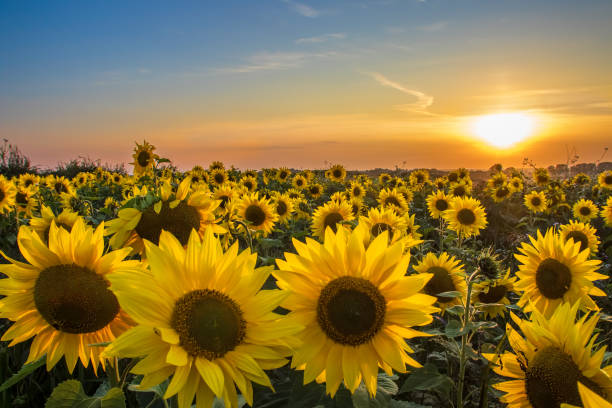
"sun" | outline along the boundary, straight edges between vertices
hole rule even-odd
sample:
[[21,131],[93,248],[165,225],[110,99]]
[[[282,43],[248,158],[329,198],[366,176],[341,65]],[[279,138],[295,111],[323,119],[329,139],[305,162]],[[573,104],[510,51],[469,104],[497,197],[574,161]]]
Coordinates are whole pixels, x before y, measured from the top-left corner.
[[527,138],[533,133],[535,125],[535,120],[533,116],[522,113],[499,113],[487,115],[477,117],[472,124],[472,130],[474,134],[485,141],[489,144],[499,148],[507,148]]

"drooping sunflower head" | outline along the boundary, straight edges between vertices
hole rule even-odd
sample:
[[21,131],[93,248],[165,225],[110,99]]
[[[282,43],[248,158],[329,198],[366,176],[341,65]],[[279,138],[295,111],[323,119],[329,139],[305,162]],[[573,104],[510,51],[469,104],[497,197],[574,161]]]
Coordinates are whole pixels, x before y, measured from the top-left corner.
[[273,230],[275,222],[278,221],[278,216],[274,210],[273,206],[270,204],[270,200],[265,198],[260,198],[258,193],[244,194],[243,196],[238,204],[238,214],[241,220],[246,221],[249,228],[257,231],[261,231],[265,237]]
[[446,221],[450,229],[456,232],[458,236],[469,237],[479,235],[481,229],[486,228],[487,222],[485,211],[478,200],[470,197],[465,198],[459,197],[454,197],[451,201],[448,209],[443,212],[443,217]]
[[590,200],[584,199],[580,199],[573,205],[572,209],[574,217],[582,222],[587,223],[598,216],[599,211],[596,205]]
[[312,234],[322,240],[324,238],[326,229],[329,228],[334,232],[336,232],[338,228],[349,228],[349,226],[343,223],[353,220],[354,218],[351,205],[345,200],[330,200],[330,201],[314,210],[312,221]]
[[219,212],[224,214],[227,212],[226,209],[227,203],[233,200],[238,198],[238,192],[229,184],[227,183],[222,185],[215,188],[213,192],[213,198],[220,201],[219,208],[218,206]]
[[260,290],[270,274],[270,267],[256,268],[257,255],[247,250],[239,253],[237,243],[224,252],[221,243],[209,229],[202,238],[194,231],[190,236],[186,248],[171,234],[163,232],[157,245],[146,242],[146,255],[150,269],[138,268],[125,269],[110,278],[112,290],[116,293],[120,303],[138,325],[114,341],[105,351],[105,355],[117,357],[144,357],[132,369],[132,373],[144,376],[139,388],[144,389],[157,385],[171,376],[164,398],[178,394],[178,408],[191,408],[195,396],[197,406],[211,407],[215,397],[223,399],[227,407],[238,407],[237,388],[249,404],[253,404],[252,381],[271,388],[270,379],[263,370],[277,368],[285,364],[292,344],[296,343],[292,336],[302,327],[272,312],[288,294],[277,290]]
[[436,192],[432,193],[428,196],[426,200],[429,212],[432,218],[441,218],[443,214],[449,207],[450,197],[445,194],[443,190],[437,190]]
[[16,323],[4,333],[2,340],[12,340],[11,346],[33,337],[27,364],[47,354],[47,370],[51,369],[63,356],[71,373],[78,359],[86,367],[91,362],[95,371],[102,362],[100,355],[101,348],[87,346],[91,344],[111,341],[129,327],[131,321],[122,310],[113,292],[109,290],[108,277],[114,274],[117,268],[134,266],[139,261],[121,261],[130,250],[111,251],[104,255],[103,222],[95,231],[79,218],[70,231],[57,227],[53,220],[50,227],[48,245],[31,228],[24,226],[19,230],[18,243],[22,255],[28,263],[23,263],[7,258],[10,263],[0,266],[0,271],[9,277],[0,284],[0,294],[6,295],[0,302],[0,317],[7,318]]
[[385,188],[380,191],[378,198],[378,202],[381,208],[392,208],[399,214],[403,214],[408,211],[408,204],[405,198],[401,192],[394,188],[394,189]]
[[597,235],[597,230],[588,223],[584,223],[571,220],[570,219],[569,224],[562,225],[559,230],[562,240],[566,242],[571,239],[575,242],[580,244],[580,252],[588,248],[590,255],[594,255],[598,252],[599,239]]
[[451,171],[453,172],[449,172],[446,176],[448,183],[455,183],[459,181],[459,175],[457,171]]
[[538,213],[542,212],[546,210],[548,206],[548,200],[544,192],[533,191],[524,196],[524,204],[530,211],[534,213]]
[[605,352],[605,347],[596,350],[594,331],[599,315],[585,315],[577,320],[579,304],[563,303],[548,318],[535,310],[531,315],[531,321],[520,319],[511,313],[511,317],[523,334],[524,338],[508,324],[506,329],[512,350],[501,354],[485,354],[486,358],[495,364],[494,370],[499,375],[513,379],[493,386],[504,393],[500,400],[512,408],[526,407],[531,408],[557,408],[567,404],[582,406],[579,389],[579,383],[608,402],[612,402],[612,380],[609,374],[610,367],[601,367]]
[[[461,304],[467,295],[467,288],[465,274],[462,263],[454,257],[443,251],[438,257],[433,252],[429,252],[425,256],[414,268],[419,274],[431,274],[432,278],[427,283],[423,289],[423,293],[437,297],[438,305],[443,311],[447,308],[452,306]],[[448,292],[459,292],[459,296],[451,296],[439,295]]]
[[499,277],[501,269],[501,264],[498,255],[493,252],[493,247],[489,247],[488,249],[481,252],[476,259],[476,265],[479,269],[481,274],[485,276],[489,279],[496,279]]
[[352,213],[355,218],[359,218],[363,213],[365,208],[364,205],[363,200],[353,198],[349,201],[349,205],[350,204],[352,209]]
[[155,146],[151,145],[147,141],[143,141],[143,145],[136,143],[136,147],[135,147],[133,156],[134,162],[130,163],[130,164],[134,165],[134,175],[139,176],[144,174],[153,169],[156,159],[159,159],[159,156],[153,153]]
[[312,208],[306,200],[302,198],[297,199],[293,200],[295,213],[296,213],[296,219],[304,219],[308,220],[311,219],[312,213]]
[[608,277],[596,272],[601,260],[588,260],[590,249],[580,250],[581,243],[570,240],[566,241],[551,228],[547,230],[544,236],[538,230],[536,238],[530,237],[531,244],[523,242],[514,257],[520,262],[519,271],[515,274],[519,279],[516,285],[516,289],[523,292],[517,305],[525,307],[527,311],[536,310],[549,317],[562,302],[579,303],[583,309],[597,310],[598,308],[589,295],[600,296],[605,296],[605,293],[593,285],[593,280],[606,279]]
[[336,164],[329,169],[329,174],[328,178],[332,181],[339,182],[343,182],[346,177],[347,174],[345,169],[344,166],[340,165],[341,164]]
[[421,227],[415,223],[415,218],[416,214],[411,214],[406,213],[402,216],[405,219],[406,223],[405,235],[409,238],[413,240],[423,242],[419,239],[423,236],[417,231]]
[[471,299],[473,304],[481,310],[482,310],[486,318],[494,319],[497,316],[503,316],[505,312],[505,305],[509,305],[510,301],[507,296],[509,292],[513,291],[517,277],[510,278],[510,268],[503,277],[495,279],[488,279],[484,281],[476,283],[473,286]]
[[439,309],[432,306],[436,298],[419,293],[431,276],[431,274],[404,276],[409,260],[400,241],[390,245],[386,230],[365,248],[363,235],[369,233],[363,224],[351,232],[340,228],[335,232],[327,228],[323,245],[309,238],[303,243],[293,239],[297,254],[285,253],[285,260],[276,260],[279,270],[273,272],[280,287],[293,291],[281,305],[290,310],[287,320],[300,322],[306,327],[298,335],[305,340],[293,353],[292,366],[304,370],[304,382],[326,382],[326,392],[333,396],[342,381],[352,393],[362,382],[373,397],[376,392],[378,366],[391,375],[393,370],[406,372],[405,364],[418,365],[407,353],[413,352],[404,339],[424,335],[413,328],[432,322],[431,314]]
[[602,171],[598,176],[598,183],[600,187],[599,188],[612,190],[612,170]]

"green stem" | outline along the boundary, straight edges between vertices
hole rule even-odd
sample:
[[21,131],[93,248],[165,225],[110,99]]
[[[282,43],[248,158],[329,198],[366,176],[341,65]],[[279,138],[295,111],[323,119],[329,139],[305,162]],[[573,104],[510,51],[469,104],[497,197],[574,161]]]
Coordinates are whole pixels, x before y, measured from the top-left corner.
[[253,248],[252,237],[250,231],[248,227],[244,222],[237,220],[234,221],[234,222],[242,226],[244,229],[246,233],[247,238],[247,242],[249,246],[251,252],[253,252]]
[[443,230],[444,223],[443,218],[440,217],[439,220],[439,251],[441,252],[443,251],[444,237],[444,232],[443,234],[444,228]]
[[[483,374],[481,388],[481,396],[479,406],[479,408],[486,408],[488,401],[488,386],[489,374],[491,367],[492,363],[490,361],[485,369]],[[507,337],[507,333],[506,331],[497,345],[495,352],[495,354],[500,354],[503,345]]]
[[465,329],[471,324],[471,315],[470,311],[472,286],[474,278],[480,273],[480,269],[476,269],[469,277],[467,283],[468,284],[463,319],[463,323],[461,340],[460,361],[457,395],[457,408],[463,408],[464,406],[463,395],[465,372],[467,364],[465,351],[467,346],[469,331]]

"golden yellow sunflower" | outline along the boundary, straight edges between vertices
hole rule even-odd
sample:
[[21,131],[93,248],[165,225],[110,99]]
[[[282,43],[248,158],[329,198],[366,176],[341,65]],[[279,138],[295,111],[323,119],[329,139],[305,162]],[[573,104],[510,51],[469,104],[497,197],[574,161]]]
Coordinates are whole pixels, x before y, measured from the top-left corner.
[[[466,278],[463,266],[455,257],[443,251],[438,257],[433,252],[429,252],[423,258],[414,268],[419,274],[428,274],[433,275],[423,289],[423,292],[437,298],[438,305],[443,313],[446,308],[461,304],[465,301],[467,294],[467,289]],[[458,292],[462,295],[456,297],[444,296],[437,296],[446,292]]]
[[85,172],[79,172],[73,179],[72,181],[75,187],[80,188],[85,187],[94,177],[95,176],[91,173]]
[[[605,400],[601,396],[584,385],[578,380],[578,391],[584,408],[612,408],[612,403]],[[577,406],[565,403],[561,403],[561,408],[582,408]]]
[[527,208],[534,213],[539,213],[545,211],[547,208],[548,200],[544,192],[532,191],[524,196],[524,203]]
[[507,180],[507,177],[505,173],[501,172],[498,172],[493,175],[487,181],[487,185],[489,189],[496,189],[506,184]]
[[46,354],[47,371],[51,369],[64,356],[68,369],[72,373],[78,359],[86,367],[91,363],[95,372],[101,362],[104,368],[100,347],[89,347],[90,344],[109,342],[128,328],[131,321],[121,309],[116,297],[109,289],[108,278],[114,274],[118,268],[137,265],[139,261],[122,261],[130,250],[111,251],[104,255],[103,222],[95,231],[79,218],[70,232],[51,223],[48,245],[29,227],[23,226],[19,229],[18,244],[22,255],[28,263],[22,263],[4,256],[11,264],[0,265],[0,269],[8,278],[0,280],[0,294],[7,296],[0,300],[0,316],[16,322],[3,334],[2,341],[11,340],[9,347],[34,337],[26,363],[34,361]]
[[598,250],[598,246],[600,242],[597,235],[597,230],[588,223],[581,223],[570,219],[569,224],[561,225],[559,231],[560,235],[564,242],[568,241],[570,239],[580,243],[580,251],[587,249],[589,249],[591,255],[595,255]]
[[4,213],[9,212],[12,208],[15,202],[16,189],[13,183],[5,178],[3,175],[0,175],[0,213]]
[[399,214],[403,214],[408,211],[408,204],[406,200],[402,194],[396,189],[391,189],[385,188],[380,191],[378,198],[379,205],[383,208],[393,208]]
[[387,173],[381,173],[378,177],[379,184],[381,185],[385,185],[389,183],[393,178],[392,176]]
[[505,306],[510,304],[507,294],[514,290],[514,284],[518,278],[510,276],[510,268],[506,273],[502,278],[494,279],[490,279],[477,283],[473,284],[472,290],[471,303],[484,312],[485,318],[493,319],[497,316],[503,316],[505,312]]
[[445,194],[443,190],[438,190],[429,195],[426,200],[428,210],[432,218],[442,218],[443,214],[449,207],[451,198]]
[[360,200],[364,198],[366,194],[366,190],[365,189],[359,182],[353,181],[350,185],[348,189],[351,199],[355,199]]
[[189,173],[191,177],[192,186],[196,186],[207,185],[209,182],[209,176],[207,172],[200,168],[196,170],[195,166]]
[[315,199],[319,198],[322,194],[324,190],[322,185],[321,185],[317,183],[313,184],[310,184],[307,189],[308,192],[313,199]]
[[40,213],[40,217],[32,217],[30,220],[30,226],[39,236],[44,243],[48,242],[50,227],[53,221],[57,227],[63,228],[68,231],[70,231],[77,220],[81,218],[78,213],[65,209],[57,216],[53,213],[52,209],[43,204]]
[[409,183],[412,188],[419,189],[430,180],[430,175],[428,171],[424,169],[419,169],[421,170],[416,170],[411,172],[409,178]]
[[297,189],[306,189],[307,187],[308,181],[305,176],[301,175],[302,174],[298,174],[293,177],[292,181],[292,185]]
[[566,302],[574,303],[579,301],[584,309],[598,310],[597,306],[589,296],[607,296],[604,292],[593,285],[594,280],[609,278],[596,272],[601,260],[588,260],[590,250],[580,251],[581,242],[565,241],[550,227],[544,236],[537,230],[537,240],[530,236],[531,244],[524,242],[519,249],[520,254],[515,254],[515,258],[520,262],[519,271],[515,274],[519,279],[515,288],[523,292],[518,305],[526,308],[526,311],[537,310],[546,316],[550,316],[561,303]]
[[37,202],[35,198],[34,186],[28,188],[21,186],[19,186],[16,191],[15,198],[15,207],[18,213],[23,213],[29,218],[33,216],[33,211],[37,206]]
[[291,294],[280,305],[290,310],[287,319],[306,326],[298,335],[304,342],[294,351],[291,366],[304,371],[304,383],[326,381],[326,392],[333,396],[342,382],[353,393],[362,381],[372,397],[376,394],[377,378],[379,366],[391,376],[393,370],[406,373],[406,364],[416,367],[421,365],[407,354],[413,351],[404,339],[427,335],[412,328],[430,323],[434,312],[439,310],[432,306],[436,298],[420,293],[432,274],[404,276],[410,260],[401,241],[389,245],[388,231],[383,231],[365,248],[364,241],[368,231],[362,223],[352,233],[340,227],[335,233],[327,228],[323,244],[307,238],[305,243],[293,240],[297,254],[285,253],[285,260],[277,259],[278,271],[273,272],[280,288],[290,290]]
[[39,185],[40,177],[34,174],[28,173],[26,173],[19,176],[19,185],[27,188],[31,187],[35,187]]
[[119,208],[119,204],[115,199],[114,197],[107,197],[104,202],[104,208],[108,209],[114,214],[116,210],[120,209]]
[[448,183],[448,179],[445,177],[437,177],[433,182],[434,187],[439,190],[444,190],[446,186]]
[[420,241],[421,236],[423,235],[416,231],[421,227],[415,223],[415,214],[410,215],[407,213],[403,215],[406,223],[405,235],[415,241]]
[[340,165],[341,164],[337,164],[333,166],[328,170],[328,175],[327,177],[332,181],[339,182],[339,183],[343,182],[346,177],[347,174],[345,169],[344,166]]
[[69,193],[60,193],[60,202],[63,209],[67,209],[73,212],[78,213],[82,215],[90,215],[92,207],[88,204],[73,190]]
[[257,231],[261,231],[265,237],[273,230],[275,222],[278,221],[278,216],[269,199],[259,197],[258,193],[244,194],[238,204],[238,215],[243,221],[248,222],[249,228]]
[[327,203],[319,207],[314,211],[312,219],[312,234],[322,240],[325,238],[325,231],[329,226],[335,233],[339,225],[340,225],[344,228],[349,228],[351,227],[345,224],[338,224],[346,221],[350,221],[354,219],[351,206],[346,200],[332,200]]
[[463,197],[470,196],[472,187],[469,183],[464,180],[462,180],[453,183],[449,183],[449,194],[456,197]]
[[310,220],[312,215],[312,209],[306,200],[302,198],[297,199],[293,200],[294,205],[295,217],[297,219],[303,219]]
[[586,199],[580,199],[573,205],[572,209],[574,217],[585,223],[589,223],[593,219],[597,217],[599,213],[597,206],[590,200]]
[[228,175],[224,169],[220,169],[216,168],[216,169],[210,171],[210,181],[213,185],[217,186],[221,186],[229,181]]
[[293,202],[287,195],[283,194],[279,194],[272,200],[272,204],[278,217],[278,222],[285,224],[287,224],[294,210],[294,206]]
[[403,186],[399,186],[395,188],[401,193],[405,200],[407,205],[409,206],[412,201],[413,201],[414,195],[413,191],[408,188],[409,187]]
[[276,174],[276,178],[279,182],[283,183],[289,180],[292,171],[285,167],[280,167],[282,168],[279,168]]
[[213,161],[209,166],[209,171],[212,172],[215,170],[224,170],[225,168],[224,163],[220,161]]
[[144,251],[143,238],[157,244],[162,230],[170,231],[184,246],[193,228],[202,235],[207,228],[211,228],[215,233],[225,233],[225,229],[217,224],[214,213],[220,201],[212,199],[204,192],[189,193],[189,179],[185,178],[178,187],[176,194],[173,193],[170,184],[164,183],[161,188],[159,200],[153,204],[142,210],[135,208],[124,208],[118,211],[118,218],[108,221],[105,235],[112,235],[109,242],[112,248],[120,248],[124,246],[131,246],[137,254]]
[[133,156],[134,162],[130,163],[130,164],[134,165],[134,175],[138,177],[152,170],[155,164],[155,160],[160,158],[159,156],[153,153],[155,146],[151,145],[147,141],[143,141],[143,145],[136,143],[136,147],[134,148],[134,152]]
[[172,375],[164,399],[178,394],[178,408],[190,408],[195,397],[197,407],[211,407],[215,397],[223,399],[227,407],[238,407],[236,386],[249,405],[253,404],[252,382],[271,387],[271,383],[264,370],[283,366],[295,341],[290,337],[302,327],[272,312],[289,293],[278,290],[260,290],[270,273],[271,268],[255,268],[257,255],[247,250],[238,254],[238,244],[234,244],[227,252],[223,251],[221,244],[209,229],[201,240],[197,233],[192,232],[185,248],[174,236],[164,231],[159,240],[159,246],[146,242],[146,256],[151,269],[125,268],[109,278],[121,305],[138,325],[120,336],[104,351],[104,355],[133,358],[143,357],[132,369],[132,373],[144,376],[139,387],[144,390],[160,383]]
[[596,336],[592,335],[599,317],[598,315],[585,315],[577,320],[578,304],[562,303],[549,318],[544,316],[536,310],[530,315],[531,321],[520,319],[511,313],[512,318],[523,333],[523,338],[511,325],[507,326],[508,339],[512,349],[500,355],[494,354],[483,355],[495,365],[493,370],[499,375],[512,378],[512,380],[495,384],[495,388],[505,393],[500,399],[510,408],[555,408],[564,403],[582,406],[578,385],[579,381],[608,402],[612,401],[612,366],[601,368],[605,352],[605,347],[595,350]]
[[349,202],[350,206],[351,204],[352,212],[353,216],[356,218],[360,217],[363,213],[365,207],[364,206],[363,200],[359,199],[352,198]]
[[113,184],[117,185],[121,185],[124,183],[125,179],[124,175],[123,175],[120,173],[111,173],[111,180]]
[[600,187],[600,188],[607,189],[611,189],[612,191],[612,170],[606,170],[608,171],[601,172],[598,176],[598,183]]
[[508,188],[510,189],[512,193],[519,192],[523,190],[523,182],[521,178],[519,177],[512,177],[509,182],[508,184]]
[[64,176],[59,176],[49,175],[46,180],[46,183],[50,190],[57,195],[59,195],[62,193],[70,193],[74,190],[70,182]]
[[573,177],[572,182],[574,184],[580,186],[585,185],[590,183],[591,181],[590,177],[584,173],[578,173]]
[[369,231],[371,235],[375,238],[383,232],[388,231],[389,238],[392,242],[396,242],[402,237],[406,235],[406,218],[398,216],[396,212],[391,208],[382,209],[372,208],[368,212],[367,217],[361,216],[359,219],[359,224],[365,225]]
[[238,199],[239,196],[238,193],[230,184],[226,183],[215,188],[213,192],[213,199],[220,200],[219,209],[220,213],[226,213],[226,206],[228,202]]
[[606,226],[611,227],[612,227],[612,197],[608,197],[606,204],[602,207],[600,215],[604,220]]
[[512,193],[512,191],[511,190],[507,184],[504,184],[492,190],[490,194],[494,201],[497,202],[501,202],[510,197]]
[[544,168],[539,168],[534,171],[533,177],[537,185],[542,186],[547,185],[550,181],[550,176],[548,170]]
[[258,186],[257,179],[251,176],[244,176],[240,181],[240,185],[244,187],[248,192],[252,192],[256,191]]
[[443,212],[443,218],[447,221],[449,229],[455,231],[459,237],[467,237],[479,235],[481,229],[486,228],[487,222],[485,211],[478,200],[470,197],[465,198],[459,197],[454,197],[449,204],[449,208]]

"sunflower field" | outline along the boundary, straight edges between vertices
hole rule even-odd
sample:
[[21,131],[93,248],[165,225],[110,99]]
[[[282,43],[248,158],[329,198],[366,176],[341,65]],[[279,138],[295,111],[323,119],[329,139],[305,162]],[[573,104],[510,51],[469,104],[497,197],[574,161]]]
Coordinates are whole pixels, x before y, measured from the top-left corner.
[[33,172],[0,177],[0,407],[153,407],[364,408],[439,408],[496,407],[527,408],[612,407],[612,285],[612,170],[560,177],[543,168],[507,169],[493,165],[487,179],[473,180],[468,169],[436,173],[428,171],[349,172],[340,164],[325,170],[262,169],[241,171],[218,162],[181,173],[147,141],[134,148],[133,175],[99,168],[70,177]]

